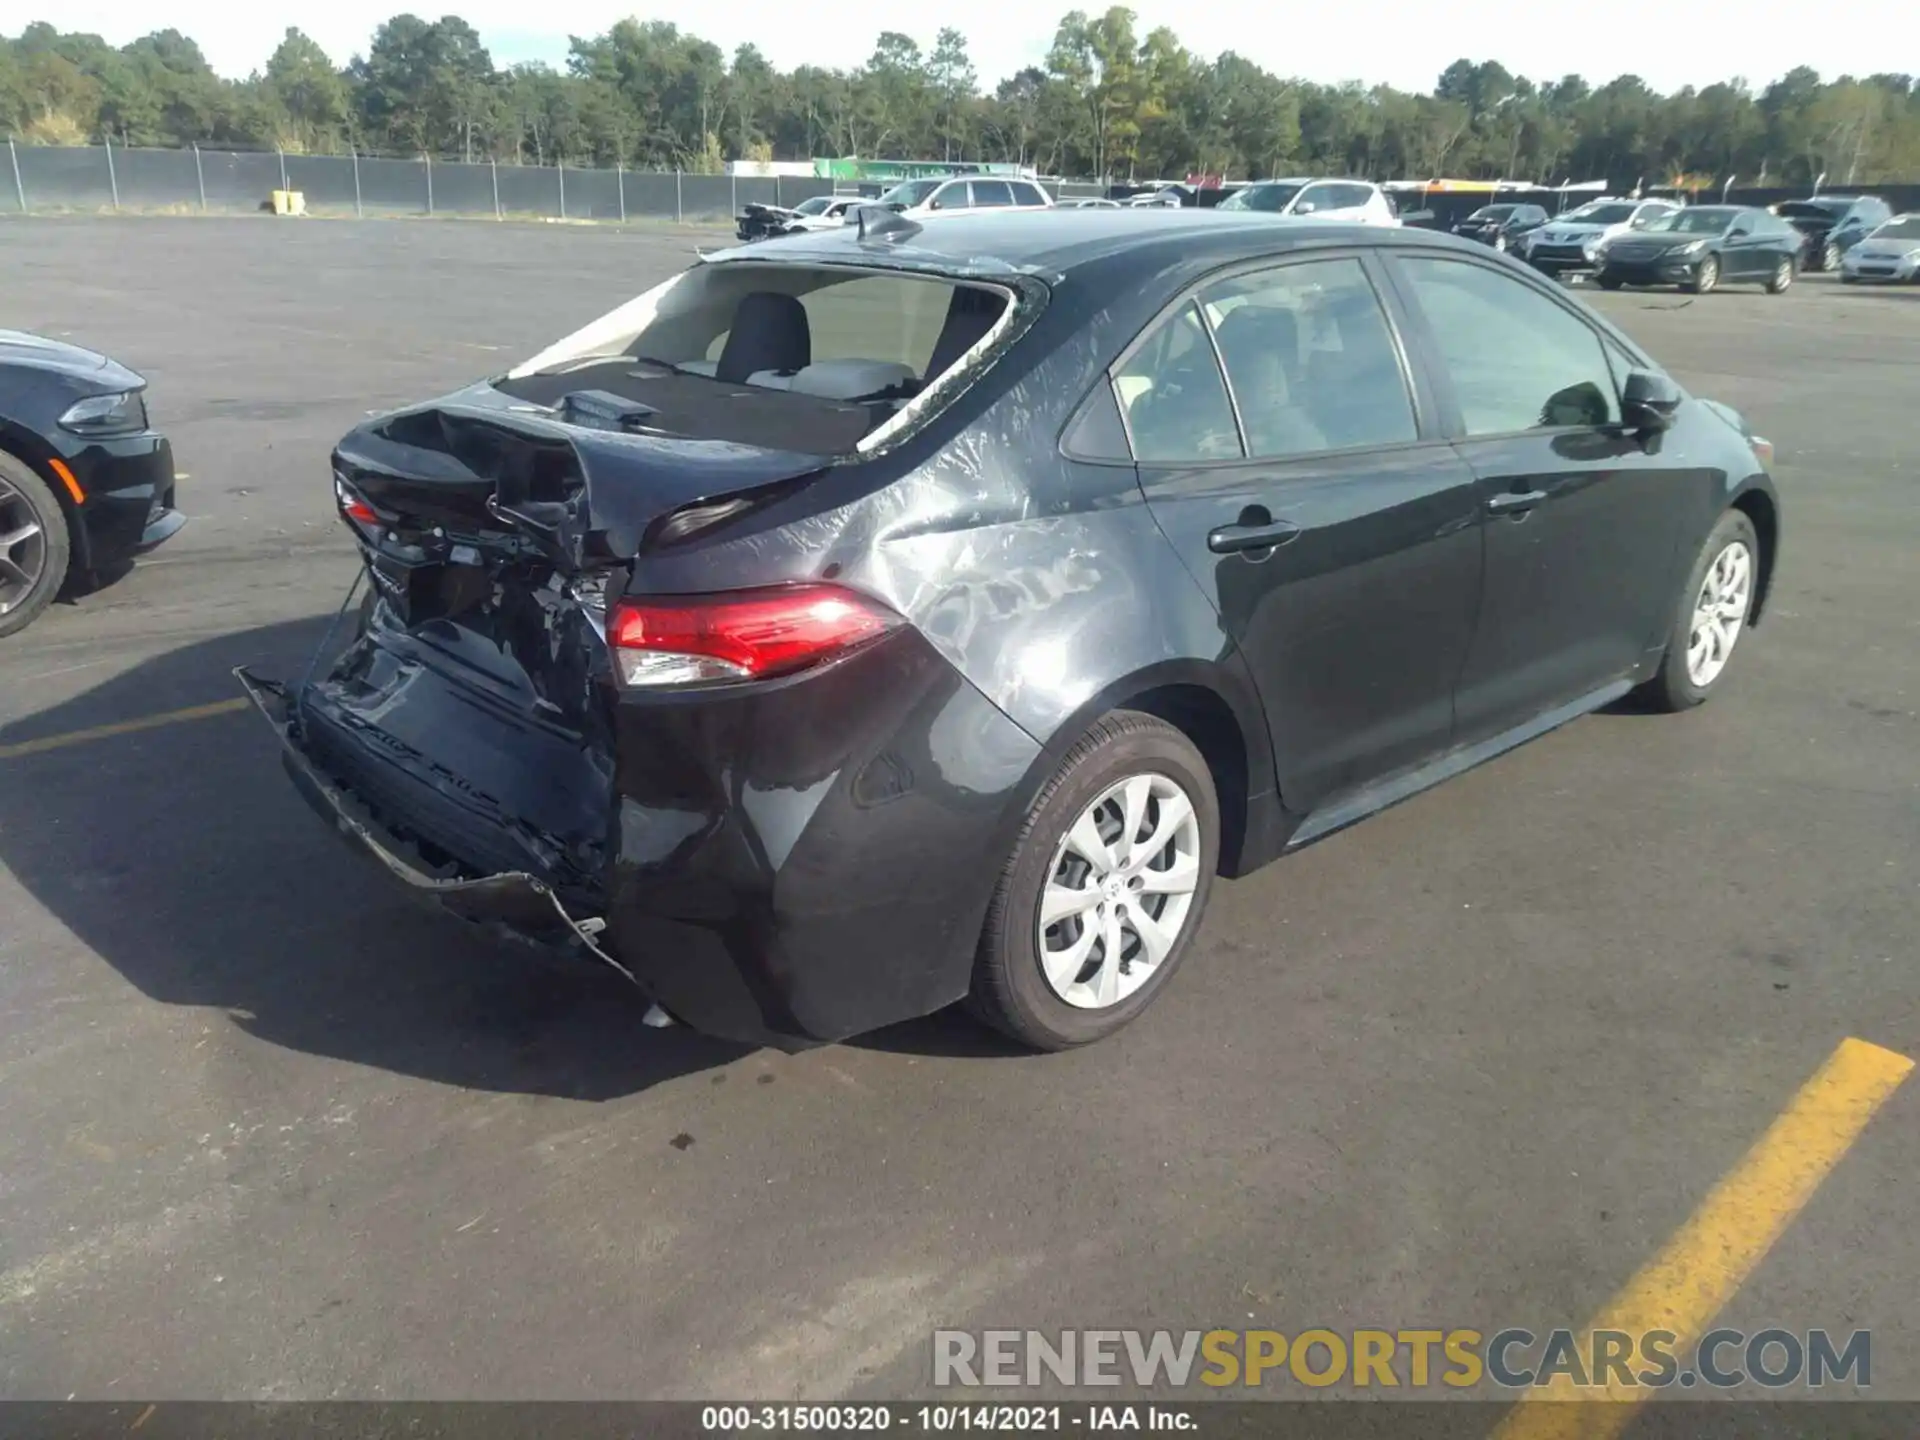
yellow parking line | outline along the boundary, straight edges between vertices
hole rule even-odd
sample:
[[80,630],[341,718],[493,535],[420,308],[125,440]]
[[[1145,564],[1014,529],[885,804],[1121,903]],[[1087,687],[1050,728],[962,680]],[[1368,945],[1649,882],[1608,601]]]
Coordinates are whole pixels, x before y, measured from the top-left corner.
[[[1842,1042],[1733,1170],[1722,1179],[1683,1226],[1595,1317],[1580,1340],[1580,1354],[1592,1354],[1595,1331],[1671,1331],[1676,1335],[1675,1354],[1694,1341],[1753,1270],[1913,1067],[1912,1059],[1850,1037]],[[1547,1385],[1528,1391],[1494,1433],[1494,1440],[1609,1440],[1626,1427],[1647,1389],[1614,1382],[1581,1390],[1558,1374]],[[1532,1401],[1583,1400],[1622,1402],[1592,1408]]]
[[252,702],[243,696],[220,701],[6,745],[0,745],[0,760],[18,758],[102,739],[115,737],[170,725],[220,716],[249,708]]

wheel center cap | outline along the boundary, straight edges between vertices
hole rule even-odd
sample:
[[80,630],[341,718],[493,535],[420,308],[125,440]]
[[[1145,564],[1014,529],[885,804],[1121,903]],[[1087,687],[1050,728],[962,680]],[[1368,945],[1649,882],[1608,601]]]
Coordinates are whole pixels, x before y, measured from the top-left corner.
[[1102,882],[1101,891],[1103,898],[1109,902],[1115,901],[1123,896],[1126,888],[1124,879],[1118,876],[1113,876]]

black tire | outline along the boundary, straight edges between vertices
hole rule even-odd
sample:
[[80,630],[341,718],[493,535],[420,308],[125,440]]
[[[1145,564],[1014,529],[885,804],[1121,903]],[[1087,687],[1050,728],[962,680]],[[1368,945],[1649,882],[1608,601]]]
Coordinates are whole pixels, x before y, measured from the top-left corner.
[[1790,287],[1794,278],[1794,265],[1792,259],[1784,258],[1778,261],[1771,277],[1765,284],[1765,291],[1770,294],[1782,294]]
[[1717,286],[1720,274],[1720,265],[1716,256],[1708,255],[1700,263],[1693,276],[1682,288],[1691,294],[1704,294],[1712,292]]
[[0,479],[23,504],[39,527],[44,549],[38,577],[29,590],[0,617],[0,639],[23,630],[51,604],[67,578],[70,555],[70,537],[65,515],[52,491],[34,471],[8,453],[0,452]]
[[1623,282],[1618,278],[1603,274],[1597,277],[1597,282],[1602,289],[1609,291],[1617,291],[1622,288]]
[[1839,277],[1840,283],[1847,285],[1855,284],[1858,278],[1843,272]]
[[[1033,804],[993,895],[977,954],[968,1007],[979,1019],[1031,1048],[1055,1052],[1103,1039],[1136,1018],[1165,988],[1185,956],[1202,921],[1218,861],[1219,809],[1209,767],[1183,732],[1150,714],[1121,710],[1104,717],[1074,744]],[[1192,802],[1199,834],[1198,875],[1186,919],[1165,958],[1140,988],[1116,1004],[1102,1009],[1078,1008],[1060,997],[1046,978],[1039,953],[1038,908],[1058,850],[1072,825],[1107,789],[1132,776],[1162,775],[1179,785]]]
[[1699,706],[1723,683],[1728,670],[1724,668],[1704,685],[1696,684],[1689,672],[1687,654],[1696,599],[1702,592],[1710,565],[1735,541],[1745,542],[1753,568],[1753,580],[1740,632],[1743,637],[1752,613],[1752,602],[1759,594],[1761,551],[1753,525],[1743,512],[1731,509],[1718,520],[1689,571],[1687,581],[1678,598],[1661,665],[1654,677],[1639,689],[1639,695],[1652,708],[1674,713]]

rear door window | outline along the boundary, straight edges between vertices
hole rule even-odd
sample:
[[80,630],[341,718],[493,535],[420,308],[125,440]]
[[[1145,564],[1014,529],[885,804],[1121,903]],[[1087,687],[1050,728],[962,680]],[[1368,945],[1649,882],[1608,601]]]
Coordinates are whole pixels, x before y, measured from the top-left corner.
[[1047,202],[1045,194],[1037,186],[1024,182],[1015,181],[1011,183],[1015,203],[1024,206],[1044,206]]
[[1339,207],[1338,191],[1341,187],[1325,184],[1318,184],[1307,187],[1293,207],[1294,213],[1301,213],[1306,206],[1311,205],[1313,209],[1312,213],[1323,213]]
[[1114,387],[1135,457],[1141,463],[1190,463],[1241,458],[1243,452],[1225,382],[1198,307],[1190,302],[1160,322],[1128,360],[1114,374]]
[[1006,181],[976,180],[971,182],[971,200],[974,207],[1004,207],[1014,204],[1011,188]]

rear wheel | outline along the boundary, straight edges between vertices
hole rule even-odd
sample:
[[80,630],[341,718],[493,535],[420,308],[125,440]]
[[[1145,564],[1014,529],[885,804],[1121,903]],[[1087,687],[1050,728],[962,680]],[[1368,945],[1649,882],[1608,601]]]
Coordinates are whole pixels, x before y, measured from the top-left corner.
[[1777,262],[1772,274],[1765,286],[1767,293],[1778,294],[1785,292],[1793,283],[1794,269],[1792,260],[1784,257]]
[[11,456],[0,452],[0,638],[21,631],[51,603],[67,575],[70,539],[65,517],[52,492],[34,472]]
[[976,961],[969,1006],[981,1019],[1035,1049],[1062,1050],[1103,1038],[1135,1018],[1160,994],[1187,953],[1209,895],[1218,855],[1218,805],[1209,768],[1185,734],[1155,717],[1121,710],[1104,718],[1073,746],[1029,813],[991,902]]
[[1717,257],[1709,255],[1701,261],[1693,277],[1683,288],[1694,294],[1708,294],[1715,289],[1719,280],[1720,268]]
[[1835,242],[1827,240],[1822,247],[1820,253],[1820,269],[1830,271],[1837,269],[1841,258],[1839,248]]
[[1616,291],[1622,288],[1622,281],[1616,277],[1603,274],[1597,277],[1597,282],[1603,290]]
[[1643,696],[1657,708],[1676,712],[1700,705],[1720,682],[1737,642],[1745,630],[1758,588],[1760,550],[1753,525],[1744,513],[1732,509],[1720,518],[1700,551],[1679,599],[1660,670],[1642,689]]

